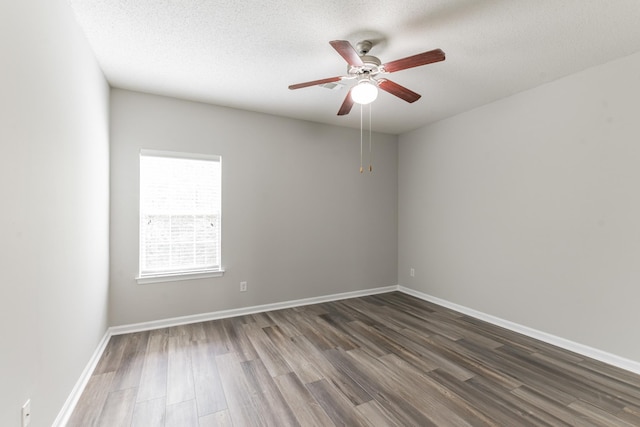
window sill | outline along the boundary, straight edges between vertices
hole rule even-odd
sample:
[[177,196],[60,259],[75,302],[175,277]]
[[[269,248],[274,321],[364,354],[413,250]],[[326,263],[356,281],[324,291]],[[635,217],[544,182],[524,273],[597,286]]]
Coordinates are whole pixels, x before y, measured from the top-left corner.
[[137,284],[147,284],[163,282],[176,281],[180,281],[205,278],[220,277],[224,276],[224,270],[220,269],[222,270],[217,270],[201,272],[182,273],[174,274],[163,274],[142,276],[136,277]]

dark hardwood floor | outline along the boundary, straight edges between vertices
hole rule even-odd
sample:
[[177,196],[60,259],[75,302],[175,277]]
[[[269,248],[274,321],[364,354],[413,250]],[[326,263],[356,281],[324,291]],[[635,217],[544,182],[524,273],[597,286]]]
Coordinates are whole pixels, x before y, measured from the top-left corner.
[[640,376],[592,360],[418,299],[396,292],[112,337],[69,422],[68,426],[238,426],[563,426],[640,426]]

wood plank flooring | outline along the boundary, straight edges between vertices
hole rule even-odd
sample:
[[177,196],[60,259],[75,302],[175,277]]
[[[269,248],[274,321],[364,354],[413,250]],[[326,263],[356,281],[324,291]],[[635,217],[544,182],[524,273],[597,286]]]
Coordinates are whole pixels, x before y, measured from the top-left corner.
[[640,376],[558,348],[401,293],[383,294],[118,336],[111,339],[67,426],[183,426],[468,426],[640,426]]

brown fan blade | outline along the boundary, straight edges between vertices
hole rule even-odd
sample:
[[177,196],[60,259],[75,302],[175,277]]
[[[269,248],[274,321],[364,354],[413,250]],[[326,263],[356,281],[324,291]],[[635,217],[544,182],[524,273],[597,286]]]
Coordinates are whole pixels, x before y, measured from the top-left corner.
[[354,102],[351,96],[351,89],[347,94],[341,106],[337,115],[339,115],[339,116],[348,114],[351,110],[354,104]]
[[356,51],[353,47],[348,41],[340,40],[335,40],[329,42],[334,49],[344,58],[349,65],[356,67],[360,67],[364,65],[360,57]]
[[378,81],[378,86],[383,90],[404,100],[411,103],[416,101],[422,96],[392,81],[386,79],[382,79]]
[[329,78],[318,80],[302,83],[291,85],[287,87],[291,90],[303,88],[317,85],[334,82],[340,81],[343,77],[331,77],[333,78]]
[[383,65],[385,72],[391,73],[402,70],[415,67],[437,62],[445,60],[445,53],[440,49],[433,50],[390,62]]

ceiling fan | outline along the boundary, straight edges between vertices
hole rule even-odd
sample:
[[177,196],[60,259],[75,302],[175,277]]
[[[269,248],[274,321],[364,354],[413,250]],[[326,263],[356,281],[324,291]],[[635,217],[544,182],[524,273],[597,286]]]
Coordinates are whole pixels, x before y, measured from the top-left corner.
[[410,103],[417,101],[422,96],[392,81],[380,76],[399,71],[445,60],[445,53],[440,49],[432,50],[383,64],[376,56],[367,55],[373,46],[372,41],[364,40],[356,44],[357,50],[346,40],[335,40],[328,43],[345,59],[348,64],[346,76],[338,76],[291,85],[287,88],[292,90],[350,79],[357,79],[357,84],[350,89],[337,115],[347,115],[351,110],[354,103],[366,104],[373,101],[377,95],[377,87]]

